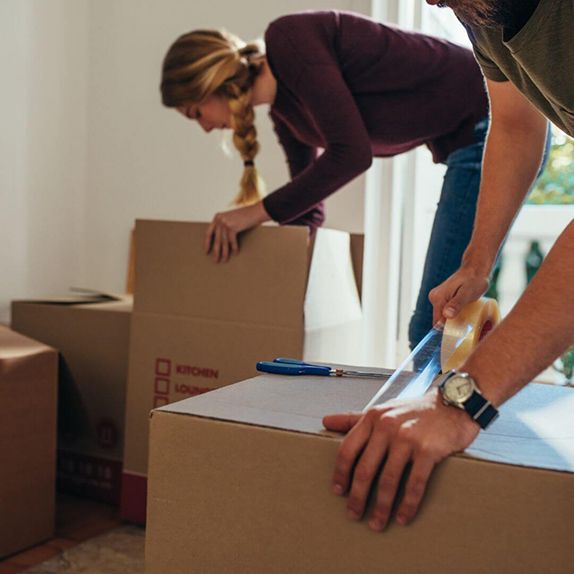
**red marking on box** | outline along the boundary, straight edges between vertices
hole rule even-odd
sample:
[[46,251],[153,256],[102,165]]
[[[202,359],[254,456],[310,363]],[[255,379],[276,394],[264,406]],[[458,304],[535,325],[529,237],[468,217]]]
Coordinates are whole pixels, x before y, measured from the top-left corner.
[[155,384],[154,389],[156,394],[161,395],[169,395],[169,391],[170,383],[169,379],[161,378],[159,377],[155,379]]
[[168,397],[163,396],[159,395],[154,397],[154,407],[152,408],[156,408],[169,404],[170,401],[169,401]]
[[188,375],[194,377],[213,378],[217,379],[219,376],[219,371],[220,370],[206,367],[201,367],[190,365],[177,364],[176,367],[176,373],[180,375]]
[[118,461],[84,455],[60,450],[58,454],[57,473],[57,487],[59,491],[74,494],[117,505],[120,501],[120,495],[122,462]]
[[184,394],[190,396],[196,396],[208,392],[213,389],[206,387],[201,387],[179,383],[175,385],[175,392],[177,393]]
[[101,448],[107,448],[112,449],[118,444],[119,438],[119,431],[114,420],[107,418],[101,418],[97,425],[96,429],[98,444]]
[[141,525],[145,525],[146,519],[147,488],[147,478],[145,477],[134,475],[124,472],[122,478],[122,487],[120,513],[122,519]]
[[162,358],[157,358],[155,368],[155,374],[159,376],[164,376],[169,377],[171,373],[171,360]]

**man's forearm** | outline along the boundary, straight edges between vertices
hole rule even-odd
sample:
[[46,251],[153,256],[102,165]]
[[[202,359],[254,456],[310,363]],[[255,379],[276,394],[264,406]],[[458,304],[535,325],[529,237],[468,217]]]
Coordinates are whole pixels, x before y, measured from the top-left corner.
[[488,275],[497,255],[498,251],[540,168],[546,137],[546,121],[541,117],[531,117],[527,122],[515,125],[510,121],[500,120],[493,116],[492,126],[488,136],[483,163],[482,181],[473,233],[470,243],[464,255],[462,267],[470,267],[482,274]]
[[574,341],[574,222],[571,222],[558,239],[535,277],[511,312],[483,342],[461,368],[475,377],[484,395],[497,406],[512,396],[564,352]]

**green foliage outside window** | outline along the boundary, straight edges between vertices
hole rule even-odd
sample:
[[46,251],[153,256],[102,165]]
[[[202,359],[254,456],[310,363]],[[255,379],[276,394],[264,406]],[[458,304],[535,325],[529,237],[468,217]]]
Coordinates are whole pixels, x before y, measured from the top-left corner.
[[[574,205],[574,141],[559,130],[554,127],[553,132],[553,140],[550,154],[546,168],[539,180],[537,185],[528,198],[528,203],[532,204],[561,205]],[[566,383],[574,384],[574,346],[572,346],[553,364],[556,370],[563,374]]]
[[564,375],[565,382],[570,384],[574,384],[574,345],[566,351],[554,365],[555,369]]
[[528,198],[528,204],[574,205],[574,140],[555,128],[553,134],[553,141],[550,154],[546,168],[539,180],[537,185]]

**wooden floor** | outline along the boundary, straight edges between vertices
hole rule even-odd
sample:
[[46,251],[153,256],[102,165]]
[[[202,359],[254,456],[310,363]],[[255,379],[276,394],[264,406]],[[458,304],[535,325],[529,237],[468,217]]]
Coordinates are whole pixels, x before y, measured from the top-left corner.
[[0,561],[0,574],[18,574],[33,566],[37,565],[84,541],[104,533],[116,527],[121,524],[118,508],[100,503],[67,495],[58,495],[56,513],[56,538]]

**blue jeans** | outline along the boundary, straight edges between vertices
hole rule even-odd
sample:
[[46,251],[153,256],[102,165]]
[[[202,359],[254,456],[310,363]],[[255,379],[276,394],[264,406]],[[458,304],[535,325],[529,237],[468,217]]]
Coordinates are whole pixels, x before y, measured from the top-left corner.
[[[474,143],[451,153],[446,160],[447,169],[445,174],[440,198],[435,216],[425,263],[421,285],[415,309],[409,325],[409,342],[412,350],[431,328],[433,311],[428,295],[432,289],[443,282],[459,268],[463,254],[470,240],[475,216],[476,206],[480,186],[482,158],[489,120],[485,118],[476,124],[474,131]],[[544,158],[541,169],[545,166],[550,147],[551,139],[549,127]]]

